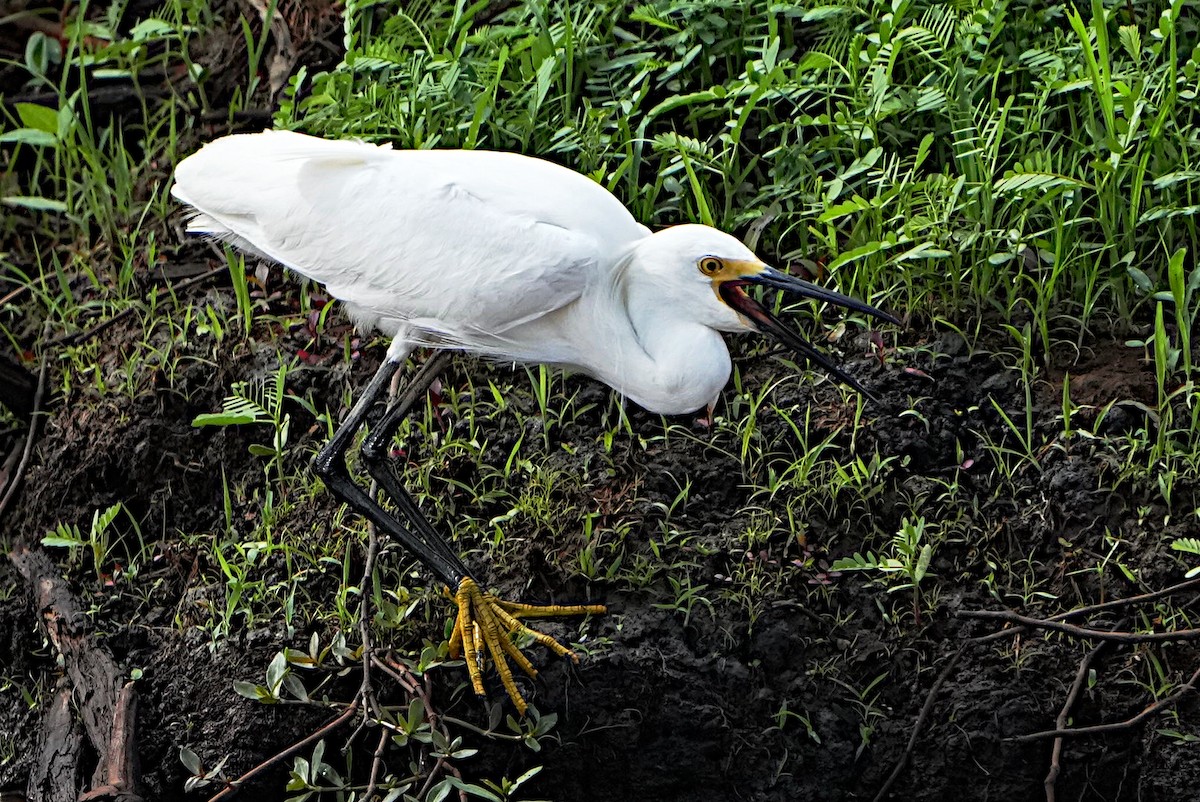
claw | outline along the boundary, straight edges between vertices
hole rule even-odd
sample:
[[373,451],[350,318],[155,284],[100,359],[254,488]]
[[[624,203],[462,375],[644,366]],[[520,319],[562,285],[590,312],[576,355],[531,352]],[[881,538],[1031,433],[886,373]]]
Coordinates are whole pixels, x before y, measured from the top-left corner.
[[453,597],[459,610],[449,644],[451,657],[463,656],[474,692],[484,697],[483,672],[486,656],[490,655],[507,693],[520,714],[524,715],[528,706],[516,685],[509,660],[531,677],[537,677],[537,671],[512,641],[513,636],[526,635],[561,656],[569,657],[578,664],[578,656],[548,635],[524,625],[519,619],[528,618],[602,614],[606,612],[604,605],[555,605],[539,606],[505,601],[482,591],[474,580],[467,578],[462,580]]

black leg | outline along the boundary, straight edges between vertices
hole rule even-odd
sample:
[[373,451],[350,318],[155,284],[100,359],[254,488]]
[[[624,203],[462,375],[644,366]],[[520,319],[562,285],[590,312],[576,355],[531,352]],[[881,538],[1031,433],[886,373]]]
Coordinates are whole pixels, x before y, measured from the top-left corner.
[[365,468],[393,500],[400,512],[431,552],[435,552],[448,563],[459,566],[465,576],[467,572],[459,557],[430,523],[396,477],[388,459],[390,443],[402,421],[416,401],[421,398],[450,359],[450,351],[439,350],[428,360],[399,397],[388,409],[381,420],[373,427],[361,446],[360,453]]
[[522,618],[605,613],[603,605],[543,606],[509,603],[483,591],[470,575],[459,557],[431,526],[387,464],[388,447],[402,418],[424,393],[449,356],[441,351],[429,360],[364,441],[361,451],[365,468],[393,499],[415,533],[390,514],[350,479],[344,455],[374,402],[382,395],[409,352],[402,349],[390,355],[334,436],[313,462],[314,470],[339,499],[376,524],[378,528],[397,539],[435,573],[453,592],[458,611],[448,649],[452,658],[463,657],[475,693],[484,696],[483,669],[489,656],[516,709],[523,715],[528,707],[515,682],[509,660],[533,678],[538,673],[513,642],[513,636],[527,636],[557,653],[577,661],[577,657],[554,639],[521,623]]
[[355,484],[349,474],[345,460],[345,453],[370,409],[386,390],[402,362],[386,360],[334,436],[313,461],[313,470],[340,500],[365,517],[408,549],[442,581],[451,588],[457,588],[468,575],[460,560],[438,538],[441,548],[429,544],[405,527],[384,509],[361,488]]

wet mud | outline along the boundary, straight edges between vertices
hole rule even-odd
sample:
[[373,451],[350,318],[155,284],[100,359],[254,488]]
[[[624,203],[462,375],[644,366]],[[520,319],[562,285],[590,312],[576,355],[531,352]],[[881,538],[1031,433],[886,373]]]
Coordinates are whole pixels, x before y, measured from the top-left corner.
[[[689,580],[708,589],[731,588],[749,561],[760,583],[747,604],[710,592],[716,602],[681,609],[666,574],[639,588],[625,582],[585,581],[570,569],[584,541],[561,543],[530,530],[502,569],[473,559],[490,586],[521,597],[601,598],[611,613],[588,624],[589,649],[578,666],[534,652],[542,677],[524,685],[537,709],[559,717],[541,752],[466,735],[480,753],[462,766],[470,777],[516,776],[536,764],[544,767],[529,793],[553,800],[844,800],[873,798],[904,754],[933,681],[960,648],[889,797],[900,799],[1043,799],[1051,743],[1011,740],[1052,726],[1089,642],[1031,632],[974,646],[967,639],[1003,628],[957,616],[962,610],[1023,608],[1010,578],[991,587],[980,581],[980,561],[1022,560],[1030,588],[1058,596],[1061,609],[1131,595],[1142,588],[1094,568],[1106,550],[1105,531],[1132,540],[1123,557],[1145,586],[1162,588],[1180,579],[1180,567],[1157,542],[1136,548],[1148,529],[1138,522],[1168,512],[1150,498],[1098,489],[1118,483],[1098,444],[1083,437],[1043,451],[1038,464],[1002,479],[985,441],[1011,442],[999,409],[1015,415],[1025,401],[1018,377],[997,358],[946,333],[878,363],[857,340],[845,348],[851,369],[884,397],[854,428],[839,392],[826,383],[787,382],[771,398],[779,409],[809,408],[812,432],[855,454],[893,457],[866,497],[843,498],[803,516],[803,538],[778,527],[753,554],[739,540],[754,491],[733,455],[710,444],[721,437],[692,420],[671,421],[695,436],[654,440],[662,421],[629,409],[631,436],[613,446],[606,479],[586,482],[587,498],[561,498],[567,509],[589,509],[633,521],[626,558],[644,552],[683,480],[694,489],[672,525],[695,535],[676,553]],[[246,450],[254,436],[238,428],[196,429],[191,418],[216,408],[231,383],[273,371],[276,346],[249,344],[222,363],[192,362],[171,388],[150,378],[127,404],[99,404],[86,393],[57,400],[7,531],[28,537],[121,500],[139,519],[156,556],[133,583],[98,584],[85,564],[63,566],[90,604],[96,637],[141,678],[138,744],[148,799],[207,798],[204,791],[184,793],[183,746],[235,776],[317,729],[329,714],[306,706],[259,705],[234,693],[233,680],[260,681],[268,662],[283,646],[305,648],[312,631],[287,632],[279,622],[235,630],[215,647],[203,624],[224,593],[210,564],[177,545],[176,532],[217,531],[221,525],[223,480],[253,483],[263,468]],[[1171,714],[1120,732],[1069,740],[1061,756],[1058,798],[1110,800],[1192,799],[1200,770],[1198,701],[1186,698]],[[985,544],[946,538],[931,565],[937,587],[920,624],[865,574],[830,572],[832,559],[862,550],[871,533],[895,531],[907,502],[953,478],[960,484],[964,520],[995,533]],[[15,573],[5,564],[0,612],[0,663],[17,682],[0,695],[0,724],[12,755],[0,765],[0,788],[20,787],[34,751],[41,718],[31,702],[53,685],[57,670]],[[1146,660],[1162,660],[1175,677],[1196,659],[1195,649],[1183,644],[1152,649],[1112,647],[1093,663],[1098,679],[1080,696],[1070,720],[1074,727],[1129,718],[1153,700],[1143,680]],[[1141,399],[1154,380],[1122,345],[1105,345],[1069,373],[1074,398],[1095,408],[1117,401],[1102,427],[1143,426]],[[365,383],[382,344],[369,347],[351,373],[338,361],[301,370],[293,390],[335,405],[342,386]],[[551,448],[562,469],[593,477],[600,413],[592,411],[560,429]],[[435,670],[434,687],[448,714],[485,726],[488,711],[462,688],[461,668]],[[1051,379],[1037,383],[1033,425],[1042,442],[1052,442],[1061,390]],[[752,395],[784,367],[774,355],[741,356],[743,388]],[[288,525],[322,531],[338,508],[321,493]],[[462,358],[444,379],[449,386],[507,372]],[[254,799],[283,799],[287,762],[255,783]],[[766,444],[794,437],[785,422],[765,409],[757,421]],[[313,599],[336,592],[336,578],[317,575],[305,589]],[[323,435],[294,407],[296,429],[317,444]],[[515,423],[496,419],[495,443],[502,452]],[[566,389],[605,396],[585,379],[569,378]],[[350,678],[331,687],[347,702],[356,688]],[[382,680],[380,699],[398,698],[398,689]],[[437,639],[436,622],[419,635]],[[330,739],[343,747],[348,730]]]

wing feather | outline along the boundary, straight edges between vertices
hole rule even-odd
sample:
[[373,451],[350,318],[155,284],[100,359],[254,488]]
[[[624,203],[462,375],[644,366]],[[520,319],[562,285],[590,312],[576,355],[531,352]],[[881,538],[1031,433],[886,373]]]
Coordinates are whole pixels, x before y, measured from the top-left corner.
[[355,141],[328,141],[289,132],[271,131],[218,139],[178,165],[172,194],[197,211],[188,229],[232,241],[325,285],[330,293],[346,303],[356,318],[391,333],[413,328],[464,347],[487,351],[486,340],[501,341],[504,332],[573,303],[593,282],[602,281],[628,246],[648,233],[613,196],[590,179],[549,162],[513,154],[478,151],[399,151]]

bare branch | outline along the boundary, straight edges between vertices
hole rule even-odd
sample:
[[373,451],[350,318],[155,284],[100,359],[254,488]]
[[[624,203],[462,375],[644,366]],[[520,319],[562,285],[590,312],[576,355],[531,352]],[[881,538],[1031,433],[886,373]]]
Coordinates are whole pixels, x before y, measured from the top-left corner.
[[996,620],[1019,624],[1028,628],[1052,630],[1076,637],[1123,643],[1163,642],[1200,639],[1200,629],[1188,629],[1165,632],[1142,633],[1100,630],[1078,626],[1050,619],[1039,619],[1022,615],[1011,611],[965,610],[957,613],[958,617],[986,620]]
[[1085,727],[1042,731],[1006,739],[1008,742],[1023,743],[1052,738],[1080,737],[1126,730],[1138,725],[1156,713],[1174,706],[1185,696],[1196,688],[1197,681],[1200,681],[1200,668],[1197,668],[1187,682],[1177,691],[1169,696],[1159,700],[1136,715],[1124,721]]

